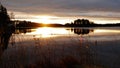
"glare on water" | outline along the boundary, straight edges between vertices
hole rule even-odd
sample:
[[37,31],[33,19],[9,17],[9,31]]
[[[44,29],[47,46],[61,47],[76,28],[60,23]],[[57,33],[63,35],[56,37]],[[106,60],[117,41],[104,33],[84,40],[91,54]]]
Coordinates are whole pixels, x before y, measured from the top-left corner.
[[48,27],[50,28],[46,27],[41,27],[43,28],[38,28],[34,30],[34,31],[30,33],[25,33],[28,35],[40,35],[36,37],[40,37],[39,36],[44,38],[51,37],[59,35],[68,34],[70,32],[63,28],[56,28]]

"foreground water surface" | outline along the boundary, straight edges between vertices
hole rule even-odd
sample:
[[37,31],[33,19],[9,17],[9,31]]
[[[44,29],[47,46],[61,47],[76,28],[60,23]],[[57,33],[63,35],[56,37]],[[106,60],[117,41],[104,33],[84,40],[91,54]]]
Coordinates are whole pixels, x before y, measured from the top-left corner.
[[119,27],[115,27],[91,28],[63,28],[43,27],[39,27],[41,28],[27,29],[23,28],[17,29],[15,31],[11,36],[9,39],[9,43],[7,47],[8,48],[3,49],[0,52],[0,67],[4,67],[17,68],[21,67],[22,68],[28,67],[39,68],[63,68],[106,68],[120,68],[120,44],[120,29]]

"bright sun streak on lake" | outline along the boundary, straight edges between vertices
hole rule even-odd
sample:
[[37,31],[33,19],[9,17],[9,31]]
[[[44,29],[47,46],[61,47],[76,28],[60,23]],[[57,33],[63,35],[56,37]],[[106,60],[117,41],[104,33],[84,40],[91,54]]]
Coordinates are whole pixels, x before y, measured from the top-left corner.
[[41,28],[35,29],[35,31],[30,33],[26,33],[32,35],[36,35],[36,37],[41,37],[45,38],[50,37],[61,35],[68,34],[70,32],[68,31],[63,28],[64,29],[60,28],[55,28],[57,29],[53,28],[49,27],[50,28],[46,27]]

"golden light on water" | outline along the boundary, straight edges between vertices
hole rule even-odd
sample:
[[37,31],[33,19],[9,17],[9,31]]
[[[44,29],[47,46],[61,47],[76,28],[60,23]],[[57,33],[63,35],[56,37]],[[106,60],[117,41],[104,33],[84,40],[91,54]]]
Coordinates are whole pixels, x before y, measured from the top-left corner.
[[94,33],[110,33],[108,32],[113,33],[120,33],[120,30],[114,30],[102,29],[98,29],[94,30]]
[[56,36],[67,34],[69,34],[69,31],[65,30],[67,29],[61,28],[57,28],[47,27],[43,27],[41,28],[35,29],[34,32],[28,33],[26,34],[35,35],[37,36],[35,37],[43,37],[44,38]]
[[[44,38],[53,37],[63,36],[73,34],[75,33],[71,32],[69,31],[71,30],[67,30],[64,28],[60,28],[46,27],[40,27],[42,28],[33,29],[33,31],[29,33],[25,33],[28,35],[35,35],[35,37],[40,38],[40,37]],[[116,30],[106,29],[95,29],[93,33],[97,35],[100,34],[106,34],[104,35],[108,34],[107,35],[114,33],[118,33],[119,35],[120,31],[120,30]]]

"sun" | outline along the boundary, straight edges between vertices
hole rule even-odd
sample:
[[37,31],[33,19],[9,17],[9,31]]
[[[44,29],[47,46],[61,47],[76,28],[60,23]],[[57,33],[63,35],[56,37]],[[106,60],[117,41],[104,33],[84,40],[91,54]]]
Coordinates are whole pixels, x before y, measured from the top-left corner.
[[42,22],[42,23],[46,24],[50,23],[50,18],[52,17],[48,16],[41,16],[40,18]]
[[66,17],[62,17],[53,15],[33,15],[32,17],[34,18],[31,19],[27,19],[25,20],[38,23],[49,24],[56,24],[54,23],[61,24],[65,24],[66,22],[70,22],[74,20],[72,19],[66,19]]

